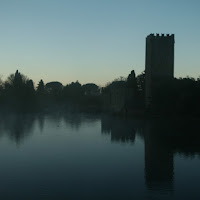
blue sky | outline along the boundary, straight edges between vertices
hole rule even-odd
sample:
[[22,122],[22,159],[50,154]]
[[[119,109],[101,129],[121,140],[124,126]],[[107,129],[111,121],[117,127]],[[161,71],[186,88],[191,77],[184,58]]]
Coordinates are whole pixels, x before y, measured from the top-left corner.
[[0,73],[5,81],[9,74],[14,73],[17,69],[35,81],[35,85],[41,78],[46,82],[57,80],[65,84],[78,80],[81,84],[92,82],[103,85],[110,81],[121,76],[127,76],[133,68],[138,75],[145,69],[145,37],[151,33],[164,33],[175,34],[175,76],[178,77],[188,75],[197,78],[200,74],[200,28],[199,24],[200,18],[200,1],[198,0],[135,0],[0,0]]

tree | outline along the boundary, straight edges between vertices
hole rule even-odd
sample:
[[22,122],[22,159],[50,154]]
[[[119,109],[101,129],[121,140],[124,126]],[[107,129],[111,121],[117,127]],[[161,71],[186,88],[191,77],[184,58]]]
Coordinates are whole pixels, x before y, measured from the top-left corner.
[[1,75],[0,78],[0,96],[3,96],[3,92],[4,88],[3,86],[4,84],[1,78]]
[[145,88],[145,71],[144,71],[136,77],[138,90],[144,92]]
[[25,95],[29,96],[33,96],[35,91],[34,89],[34,85],[32,80],[27,80],[26,83],[26,90]]
[[65,86],[64,89],[64,94],[65,96],[73,99],[77,99],[79,97],[83,95],[83,88],[82,88],[80,83],[77,81],[76,82],[72,82],[72,83]]
[[133,88],[135,92],[137,89],[137,83],[136,79],[135,72],[133,69],[129,75],[128,74],[127,83],[126,81],[127,85],[128,88]]
[[44,94],[45,90],[44,84],[43,80],[40,80],[37,87],[37,94],[42,95]]
[[17,70],[16,70],[15,74],[13,74],[9,75],[9,76],[5,82],[5,93],[8,98],[8,96],[12,97],[13,102],[19,100],[17,101],[21,101],[25,99],[26,99],[34,94],[34,88],[33,81],[29,79],[24,75],[22,74]]
[[16,89],[21,87],[25,86],[26,83],[29,79],[24,75],[18,72],[18,70],[16,70],[15,74],[10,74],[6,81],[5,80],[5,84],[7,87],[11,87]]

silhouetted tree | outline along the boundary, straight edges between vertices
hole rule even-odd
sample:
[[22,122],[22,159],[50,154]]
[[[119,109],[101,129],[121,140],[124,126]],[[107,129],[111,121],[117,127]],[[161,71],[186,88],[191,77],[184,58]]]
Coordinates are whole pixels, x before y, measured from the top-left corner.
[[137,82],[135,74],[135,72],[133,69],[129,75],[128,76],[127,81],[126,81],[128,89],[129,88],[133,88],[136,92],[137,88]]
[[25,95],[29,96],[27,97],[33,96],[35,92],[34,85],[32,80],[27,80],[26,83],[26,94]]
[[0,103],[3,99],[4,88],[4,84],[0,76]]
[[15,108],[19,109],[19,110],[26,106],[28,107],[30,106],[30,102],[33,102],[34,100],[33,95],[34,97],[34,86],[33,81],[29,79],[24,75],[22,74],[17,70],[15,73],[10,75],[5,82],[4,93],[4,102],[10,105]]
[[200,107],[199,103],[200,99],[200,85],[198,81],[193,78],[189,77],[185,77],[187,78],[182,78],[176,79],[176,78],[169,80],[160,80],[158,84],[155,84],[152,90],[153,96],[153,111],[165,114],[174,114],[190,116],[194,116],[200,115]]
[[7,93],[8,94],[12,96],[19,97],[21,96],[25,89],[26,80],[25,76],[20,74],[17,69],[17,72],[16,70],[15,74],[11,74],[7,79],[5,83],[5,89]]
[[143,91],[144,93],[145,87],[145,71],[144,71],[136,77],[137,85],[137,87],[139,91]]
[[64,89],[64,93],[65,97],[69,97],[68,98],[79,100],[77,98],[81,97],[83,94],[83,88],[82,88],[80,83],[77,81],[76,82],[72,82],[72,83],[65,86]]
[[43,80],[40,80],[37,87],[37,94],[42,95],[44,94],[45,90],[45,88]]
[[18,69],[15,74],[13,82],[13,86],[16,88],[18,88],[22,87],[22,86],[26,81],[22,79],[22,75],[18,72]]
[[20,89],[25,86],[25,85],[28,80],[28,78],[24,75],[18,72],[18,70],[14,73],[16,74],[13,74],[9,75],[9,76],[5,82],[6,87],[8,88],[12,88],[16,90]]
[[3,86],[4,84],[0,75],[0,93],[3,89]]

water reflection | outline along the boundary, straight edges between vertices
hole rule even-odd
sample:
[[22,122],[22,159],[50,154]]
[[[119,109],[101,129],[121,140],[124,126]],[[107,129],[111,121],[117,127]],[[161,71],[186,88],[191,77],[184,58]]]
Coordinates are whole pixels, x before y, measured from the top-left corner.
[[73,129],[79,130],[84,123],[94,123],[96,121],[100,120],[100,115],[92,114],[77,113],[75,112],[76,113],[66,112],[68,113],[63,113],[62,117],[66,125],[67,126],[71,127]]
[[13,141],[14,141],[18,144],[20,144],[26,138],[31,134],[34,127],[35,119],[36,121],[36,116],[31,114],[32,115],[27,114],[15,113],[11,114],[5,114],[0,116],[0,130],[1,136],[3,136],[5,135]]
[[39,128],[42,133],[43,130],[45,121],[45,117],[44,114],[38,114],[37,118],[38,120]]
[[141,129],[142,125],[142,121],[135,120],[123,118],[116,117],[111,117],[107,115],[103,115],[101,119],[101,130],[102,134],[110,134],[111,136],[111,142],[131,143],[134,143],[137,131],[139,133]]
[[136,133],[142,135],[144,139],[145,156],[145,179],[146,185],[150,190],[173,191],[173,171],[174,167],[173,160],[173,149],[170,145],[165,142],[167,141],[160,139],[163,137],[155,137],[161,134],[160,129],[160,123],[149,121],[148,120],[144,121],[142,120],[138,121],[131,119],[123,119],[118,117],[114,117],[104,116],[101,120],[101,128],[102,134],[111,134],[111,142],[134,143],[136,135]]
[[[173,149],[168,145],[167,145],[165,140],[160,139],[160,137],[156,137],[157,135],[157,131],[159,131],[160,123],[151,124],[148,120],[145,124],[144,136],[145,150],[145,179],[147,188],[151,190],[158,190],[167,192],[172,191],[173,191],[174,166],[173,157]],[[163,134],[163,138],[164,136],[163,132],[159,132],[159,134]]]
[[140,135],[144,140],[145,156],[145,179],[146,187],[151,191],[160,191],[168,194],[172,194],[174,189],[173,183],[174,181],[174,155],[178,153],[183,155],[187,157],[188,156],[200,155],[200,144],[199,125],[199,121],[193,120],[141,120],[137,121],[132,119],[124,119],[116,117],[103,116],[101,120],[101,128],[102,134],[111,134],[111,142],[134,143],[136,135]]
[[113,117],[106,115],[99,115],[75,113],[67,113],[55,112],[53,113],[44,113],[20,114],[18,113],[0,116],[0,137],[7,136],[12,141],[14,141],[18,144],[27,139],[31,136],[37,125],[39,131],[43,132],[46,125],[46,121],[53,126],[58,127],[63,124],[67,127],[76,130],[82,129],[85,124],[97,122],[101,122],[101,133],[110,139],[111,143],[135,144],[137,137],[143,138],[144,144],[144,162],[145,160],[144,169],[145,184],[148,191],[163,191],[169,194],[173,194],[174,188],[174,178],[176,174],[174,174],[174,155],[181,154],[186,157],[191,156],[200,155],[200,147],[199,124],[199,120],[138,120]]
[[146,186],[151,190],[158,190],[162,189],[162,191],[173,192],[174,168],[174,156],[177,152],[185,156],[192,155],[200,155],[200,137],[198,131],[198,121],[192,120],[185,120],[187,121],[179,120],[149,120],[145,122],[144,131],[145,153],[145,174]]
[[44,113],[11,113],[0,115],[0,138],[1,136],[5,136],[7,137],[16,143],[19,144],[26,139],[28,139],[31,135],[36,127],[38,125],[40,132],[44,132],[43,131],[46,119],[51,125],[55,125],[55,127],[59,127],[63,120],[67,127],[78,130],[81,128],[82,124],[86,122],[88,123],[92,123],[98,120],[100,120],[100,116],[98,115],[92,115],[94,114],[88,115],[79,113],[75,113],[55,112],[46,113],[42,112]]

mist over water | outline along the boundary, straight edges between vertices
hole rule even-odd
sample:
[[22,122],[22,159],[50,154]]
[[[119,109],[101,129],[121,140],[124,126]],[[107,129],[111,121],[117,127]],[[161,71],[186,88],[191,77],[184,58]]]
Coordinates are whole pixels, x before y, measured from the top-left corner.
[[200,173],[200,137],[197,130],[199,121],[191,120],[147,120],[123,118],[108,115],[75,113],[50,112],[52,113],[19,113],[5,114],[0,117],[0,158],[1,162],[0,169],[0,199],[7,199],[113,199],[181,199],[185,198],[200,199],[198,187],[200,184],[198,177]]

